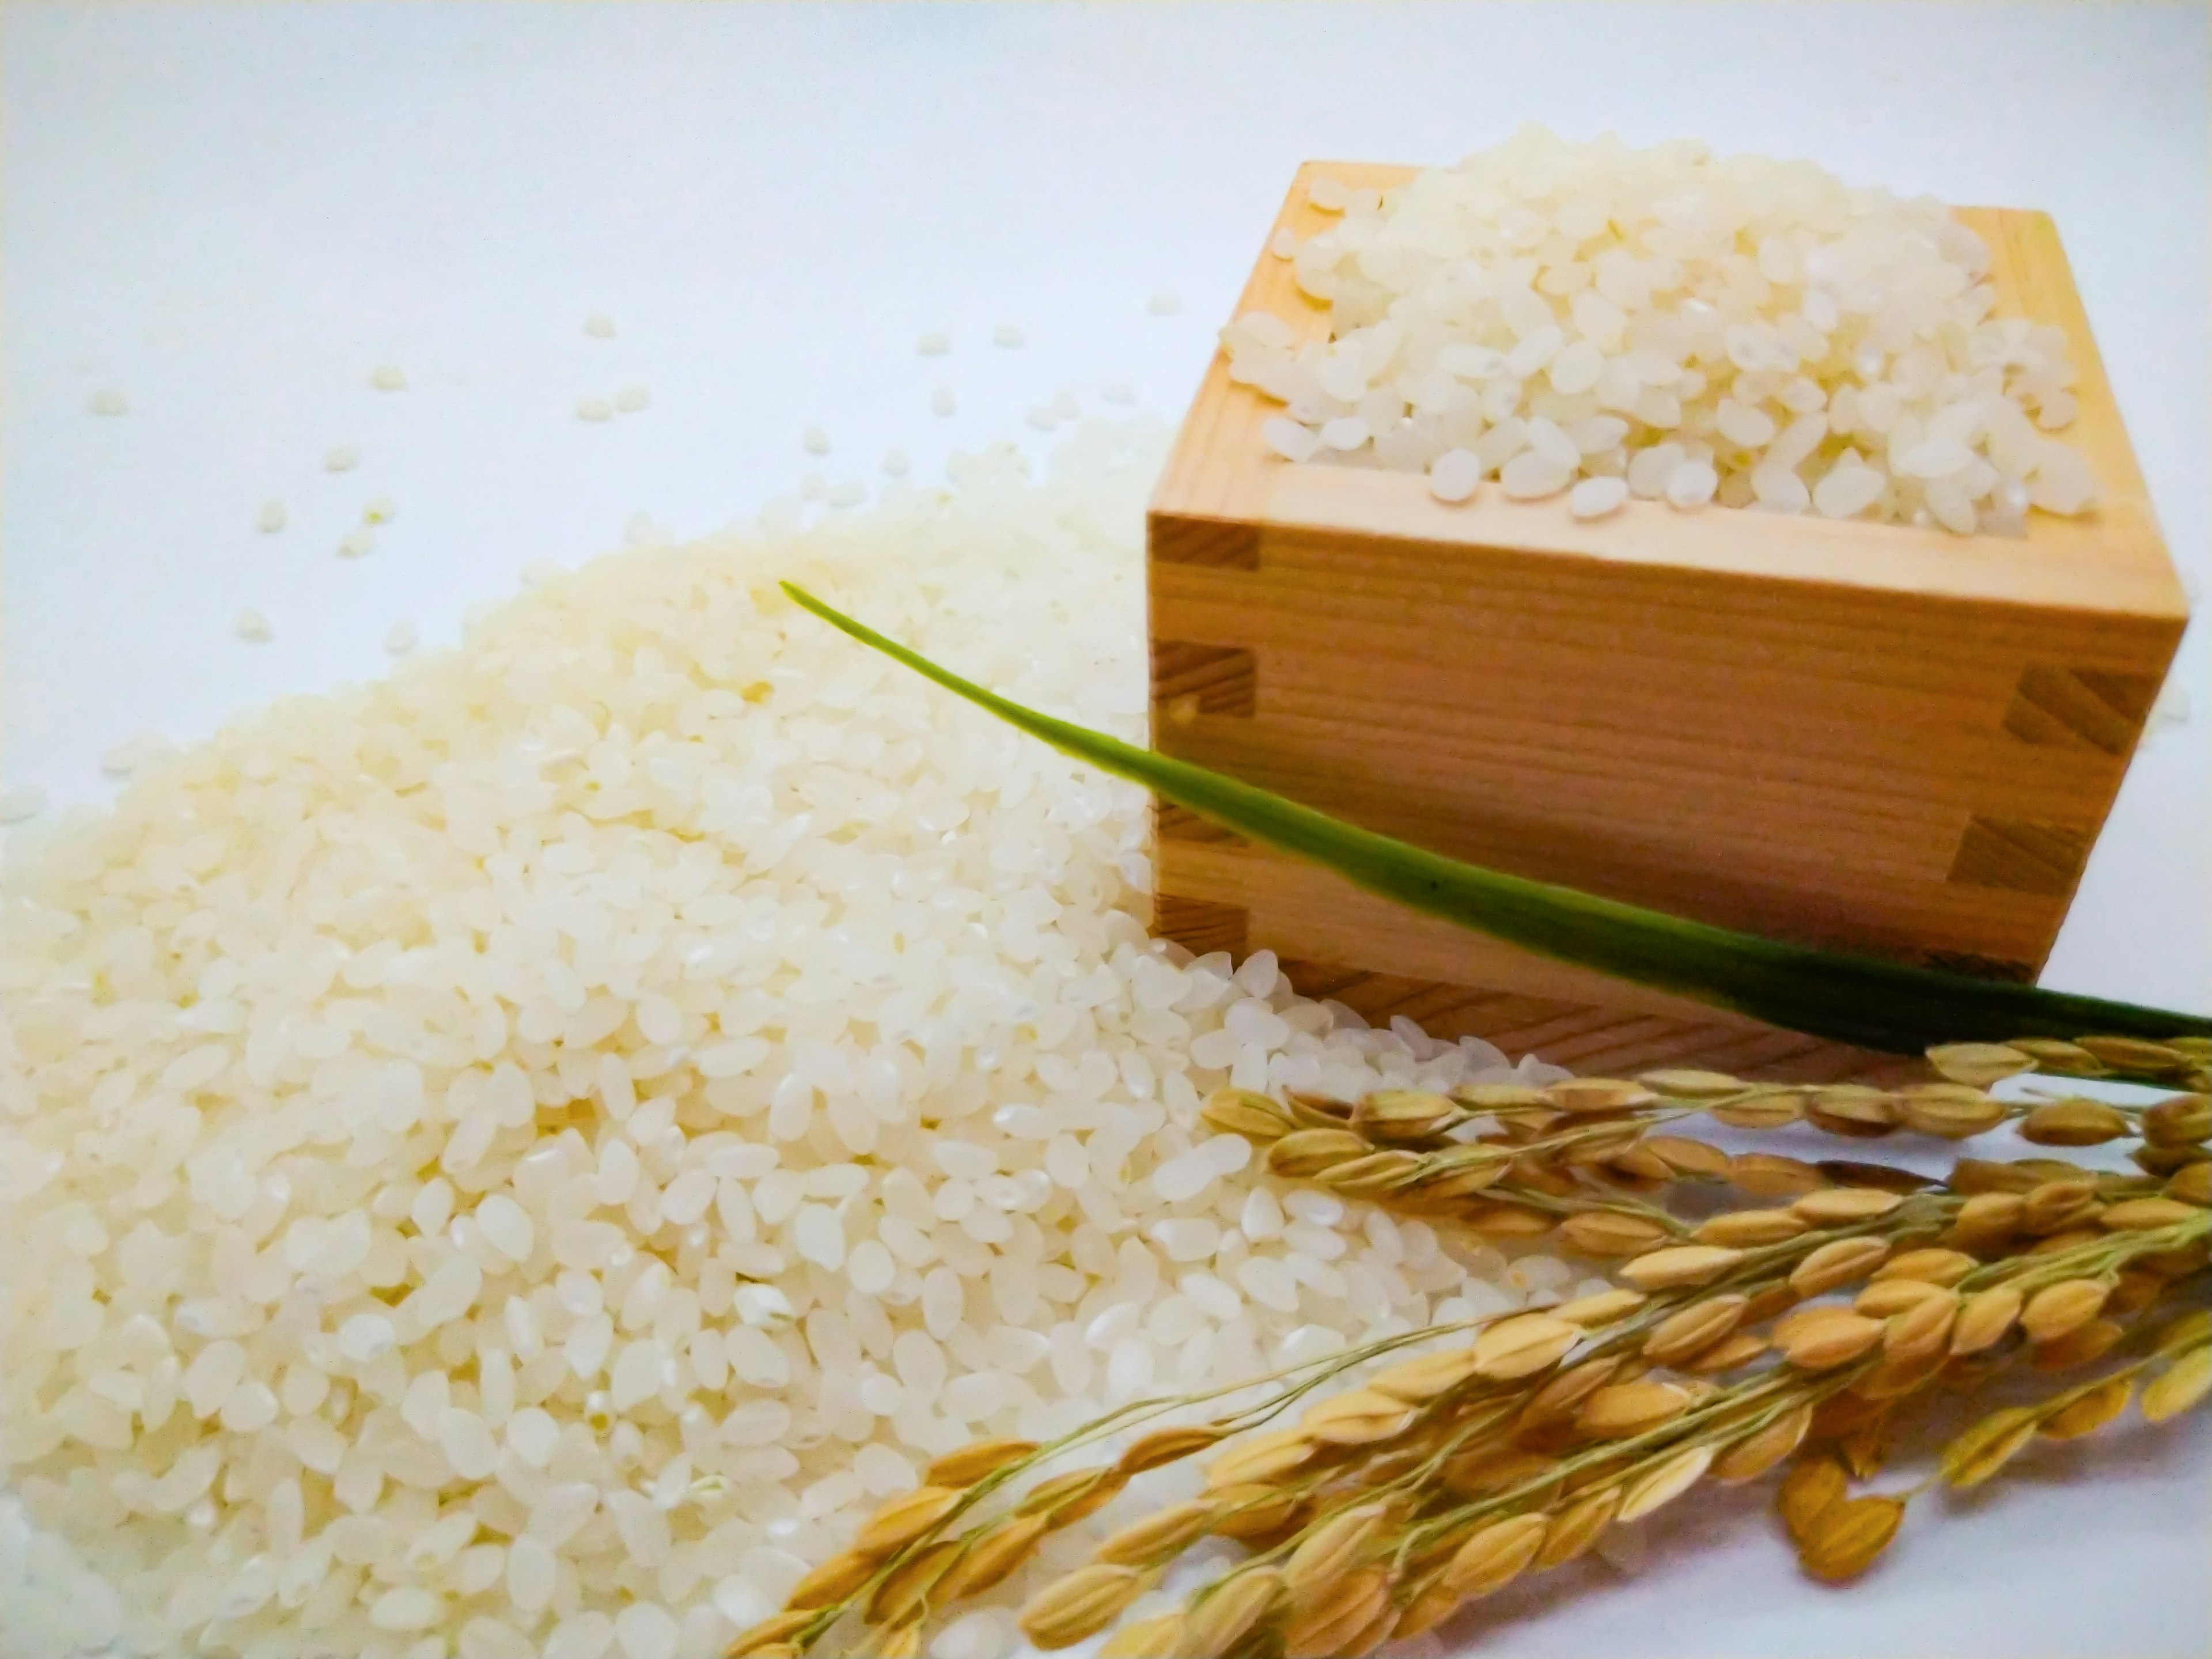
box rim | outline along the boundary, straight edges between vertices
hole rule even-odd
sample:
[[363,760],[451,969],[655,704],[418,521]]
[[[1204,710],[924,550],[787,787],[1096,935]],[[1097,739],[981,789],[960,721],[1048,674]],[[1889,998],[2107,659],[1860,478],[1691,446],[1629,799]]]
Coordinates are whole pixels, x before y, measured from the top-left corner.
[[[1374,538],[1435,549],[1442,556],[1474,553],[1576,557],[1905,595],[2120,614],[2185,623],[2190,610],[2157,522],[2050,216],[2030,209],[1954,209],[1973,219],[2046,234],[2069,301],[2053,320],[2067,331],[2080,385],[2095,387],[2082,413],[2111,424],[2109,444],[2125,465],[2123,478],[2100,477],[2107,498],[2094,519],[2069,520],[2033,514],[2027,538],[2017,538],[1716,507],[1689,513],[1639,500],[1605,520],[1574,520],[1562,499],[1509,502],[1492,481],[1468,504],[1438,502],[1417,474],[1288,461],[1252,445],[1241,483],[1250,510],[1224,512],[1191,487],[1183,462],[1211,460],[1205,415],[1226,413],[1228,399],[1247,399],[1247,413],[1279,407],[1226,379],[1225,354],[1217,346],[1148,508],[1148,529],[1161,517]],[[1268,232],[1335,221],[1306,203],[1306,187],[1316,173],[1388,187],[1419,170],[1398,164],[1307,161],[1298,167]],[[1279,261],[1264,242],[1237,304],[1237,314],[1280,296]],[[1325,307],[1290,287],[1312,319],[1325,317]]]

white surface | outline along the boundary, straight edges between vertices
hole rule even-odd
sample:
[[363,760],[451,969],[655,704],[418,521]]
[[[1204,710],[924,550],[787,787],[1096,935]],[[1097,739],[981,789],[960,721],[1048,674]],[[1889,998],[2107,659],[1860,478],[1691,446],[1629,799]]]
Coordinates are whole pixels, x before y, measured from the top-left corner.
[[[386,632],[404,617],[434,646],[533,559],[576,560],[617,544],[637,512],[689,537],[748,514],[806,472],[870,480],[892,446],[933,477],[951,445],[1037,437],[1022,417],[1059,390],[1125,380],[1171,417],[1188,400],[1292,167],[1310,156],[1443,161],[1537,117],[1561,130],[1808,155],[1856,179],[2055,214],[2176,557],[2201,578],[2208,536],[2207,27],[2195,8],[1546,5],[1521,8],[541,6],[7,7],[0,316],[6,327],[0,557],[4,557],[4,780],[95,799],[100,752],[148,727],[187,740],[263,698],[380,672]],[[1918,1504],[1895,1557],[1847,1595],[1808,1588],[1762,1517],[1734,1503],[1685,1504],[1641,1577],[1557,1576],[1498,1603],[1467,1639],[1504,1652],[1635,1655],[2195,1655],[2212,1643],[2202,1582],[2212,1443],[2202,1424],[2063,1448],[1972,1505]],[[2204,823],[2212,812],[2212,685],[2201,625],[2178,673],[2197,715],[2150,742],[2130,773],[2046,982],[2193,1008],[2212,1007]],[[334,554],[376,495],[398,507],[364,558]],[[592,425],[575,406],[645,385],[651,406]],[[271,618],[272,642],[240,641],[232,623],[250,605]],[[326,450],[358,443],[358,468],[326,473]],[[272,495],[289,509],[283,532],[253,528]],[[127,415],[87,412],[103,389],[127,394]],[[917,356],[918,337],[942,327],[952,355]],[[988,344],[1002,319],[1026,333],[1019,351]],[[836,446],[818,461],[799,441],[816,423]],[[406,370],[405,391],[371,388],[383,363]],[[955,417],[928,412],[938,385],[957,391]],[[612,340],[584,333],[592,311],[616,319]]]

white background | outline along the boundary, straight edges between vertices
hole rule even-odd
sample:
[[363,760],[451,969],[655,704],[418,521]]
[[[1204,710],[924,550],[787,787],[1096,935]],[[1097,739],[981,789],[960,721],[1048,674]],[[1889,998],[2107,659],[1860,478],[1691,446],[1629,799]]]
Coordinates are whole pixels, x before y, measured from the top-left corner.
[[[1443,162],[1538,118],[1571,137],[1676,137],[1814,158],[1853,179],[2055,215],[2172,547],[2196,586],[2208,545],[2208,26],[2195,7],[1547,4],[1538,6],[182,5],[5,8],[4,231],[0,231],[0,607],[4,780],[96,799],[102,750],[149,727],[186,740],[262,699],[380,672],[386,629],[406,617],[435,643],[535,559],[575,561],[617,544],[635,513],[690,537],[749,514],[806,471],[867,480],[894,444],[933,477],[951,447],[1017,436],[1032,404],[1121,380],[1170,419],[1184,407],[1295,164],[1310,157]],[[2199,1425],[2049,1449],[1975,1504],[1919,1503],[1892,1559],[1848,1595],[1810,1589],[1753,1504],[1686,1504],[1640,1577],[1556,1574],[1499,1601],[1464,1638],[1499,1652],[1644,1656],[2203,1654],[2212,1637],[2203,1585],[2212,1441]],[[2148,743],[2130,776],[2045,982],[2197,1009],[2212,1007],[2205,828],[2212,812],[2212,690],[2201,625],[2176,676],[2197,713]],[[374,495],[399,507],[369,557],[343,562],[333,549]],[[588,426],[574,403],[645,385],[650,409]],[[241,605],[270,616],[276,641],[247,646],[230,632]],[[289,527],[260,537],[253,518],[269,496],[287,503]],[[343,441],[361,446],[359,469],[331,476],[319,459]],[[88,396],[124,392],[129,415],[90,416]],[[917,356],[916,336],[944,328],[951,357]],[[834,435],[826,461],[799,447],[810,423]],[[383,362],[406,369],[407,391],[369,387]],[[1022,350],[988,344],[1000,320],[1025,330]],[[928,412],[938,384],[960,398],[951,420]],[[591,311],[616,319],[612,341],[582,333]]]

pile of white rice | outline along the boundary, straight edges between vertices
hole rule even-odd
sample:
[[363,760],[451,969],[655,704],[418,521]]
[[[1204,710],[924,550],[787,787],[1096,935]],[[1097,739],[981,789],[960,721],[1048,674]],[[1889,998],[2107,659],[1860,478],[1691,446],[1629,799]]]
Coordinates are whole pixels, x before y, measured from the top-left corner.
[[[1224,1082],[1337,1091],[1505,1076],[1494,1049],[1376,1030],[1290,994],[1269,957],[1193,960],[1145,934],[1146,800],[959,703],[789,605],[774,585],[789,576],[988,684],[1097,727],[1143,732],[1141,514],[1164,446],[1155,425],[1088,422],[1037,485],[1008,451],[964,464],[950,494],[896,483],[880,508],[620,555],[548,580],[386,682],[279,702],[140,775],[112,812],[77,811],[9,846],[0,946],[1,1467],[34,1521],[75,1544],[121,1595],[64,1578],[60,1545],[0,1525],[0,1651],[29,1656],[118,1639],[146,1652],[488,1659],[710,1656],[937,1453],[977,1435],[1045,1436],[1135,1395],[1228,1380],[1364,1337],[1569,1287],[1564,1264],[1442,1241],[1427,1227],[1261,1176],[1246,1145],[1199,1124],[1200,1099]],[[1010,1615],[986,1608],[939,1637],[939,1659],[992,1659],[1012,1642]]]
[[1310,187],[1312,205],[1345,216],[1302,245],[1285,232],[1274,251],[1294,260],[1298,286],[1330,307],[1331,338],[1299,346],[1284,319],[1255,311],[1223,331],[1235,377],[1288,405],[1264,430],[1283,456],[1425,472],[1437,497],[1464,501],[1489,478],[1505,497],[1533,500],[1567,491],[1577,515],[1598,517],[1637,495],[1691,509],[1717,499],[1722,505],[2019,536],[2030,507],[2072,515],[2094,505],[2098,484],[2081,453],[2051,436],[2077,413],[2065,333],[2054,325],[1995,316],[1987,247],[1938,202],[1851,187],[1810,163],[1715,155],[1688,140],[1636,151],[1613,137],[1577,145],[1534,125],[1453,167],[1428,169],[1387,195],[1322,176]]

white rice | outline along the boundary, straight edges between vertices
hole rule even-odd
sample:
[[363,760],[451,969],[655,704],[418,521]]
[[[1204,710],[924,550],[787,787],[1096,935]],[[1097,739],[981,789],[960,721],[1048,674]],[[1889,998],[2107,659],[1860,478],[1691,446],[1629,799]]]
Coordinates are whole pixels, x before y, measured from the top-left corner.
[[1693,142],[1632,151],[1613,137],[1576,145],[1534,126],[1454,167],[1429,169],[1387,195],[1322,176],[1308,190],[1311,204],[1344,218],[1304,242],[1279,232],[1272,251],[1293,260],[1300,289],[1330,306],[1332,338],[1297,347],[1283,319],[1255,311],[1222,331],[1234,377],[1287,405],[1264,439],[1282,457],[1427,472],[1440,500],[1468,500],[1470,467],[1517,500],[1557,495],[1580,477],[1629,477],[1633,494],[1690,509],[1705,504],[2020,535],[2030,507],[2066,515],[2088,510],[2100,493],[2085,458],[2047,433],[2069,425],[2077,411],[2066,337],[2056,325],[1994,316],[1987,248],[1941,204],[1852,187],[1809,164],[1713,154]]
[[[550,574],[387,681],[296,698],[240,719],[205,744],[149,757],[112,812],[75,809],[10,844],[0,931],[0,1446],[29,1513],[75,1543],[136,1612],[88,1591],[58,1599],[150,1644],[198,1639],[210,1653],[709,1656],[935,1455],[975,1435],[1048,1436],[1129,1397],[1226,1381],[1351,1340],[1564,1288],[1567,1268],[1479,1245],[1261,1175],[1245,1143],[1196,1116],[1223,1082],[1334,1090],[1564,1074],[1399,1023],[1375,1031],[1291,994],[1267,954],[1192,960],[1148,939],[1146,802],[854,644],[789,604],[786,576],[1014,697],[1102,728],[1140,737],[1146,699],[1140,556],[1143,508],[1165,435],[1156,422],[1085,422],[1030,483],[1010,449],[957,462],[951,491],[890,484],[884,505],[804,529],[751,528]],[[65,1652],[70,1607],[26,1582],[59,1572],[49,1546],[0,1575],[0,1651]],[[956,1654],[994,1659],[1010,1629],[1001,1612],[946,1638]]]

